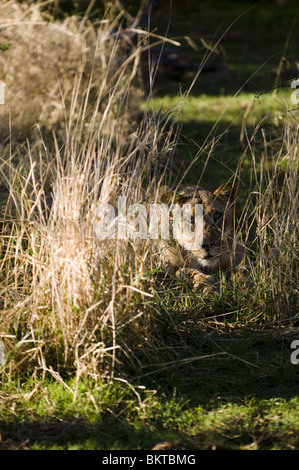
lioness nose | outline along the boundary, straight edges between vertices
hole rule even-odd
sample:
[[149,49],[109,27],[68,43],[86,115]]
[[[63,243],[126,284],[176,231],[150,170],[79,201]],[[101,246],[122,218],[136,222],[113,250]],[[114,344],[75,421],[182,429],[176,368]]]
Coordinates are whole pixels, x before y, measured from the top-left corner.
[[210,250],[210,245],[208,244],[203,244],[202,247],[206,252],[209,252]]

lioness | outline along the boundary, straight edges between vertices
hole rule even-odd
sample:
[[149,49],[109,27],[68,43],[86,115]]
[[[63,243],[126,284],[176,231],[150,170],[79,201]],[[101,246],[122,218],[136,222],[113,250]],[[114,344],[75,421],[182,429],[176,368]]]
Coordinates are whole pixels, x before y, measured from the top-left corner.
[[183,189],[178,189],[175,193],[166,187],[161,188],[159,199],[161,203],[185,205],[183,204],[191,204],[191,224],[192,222],[192,209],[197,204],[202,204],[203,214],[202,221],[203,237],[200,243],[194,245],[189,249],[190,245],[188,240],[183,237],[179,239],[161,240],[158,244],[162,262],[166,269],[175,273],[177,277],[183,277],[192,278],[194,287],[207,287],[211,271],[226,270],[239,264],[245,256],[244,247],[234,234],[233,209],[237,195],[236,187],[228,182],[212,192],[196,186],[190,186]]

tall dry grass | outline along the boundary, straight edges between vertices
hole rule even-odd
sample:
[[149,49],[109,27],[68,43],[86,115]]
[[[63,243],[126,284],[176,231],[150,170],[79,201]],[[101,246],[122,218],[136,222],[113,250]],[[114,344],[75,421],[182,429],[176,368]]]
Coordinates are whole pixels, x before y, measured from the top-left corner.
[[250,320],[273,325],[296,324],[298,313],[298,260],[299,250],[298,237],[299,233],[298,218],[299,201],[298,196],[298,158],[299,124],[297,111],[286,109],[284,126],[281,131],[281,136],[273,141],[261,128],[262,138],[257,149],[257,132],[260,128],[260,124],[249,139],[246,151],[250,156],[251,161],[250,180],[250,191],[240,221],[240,230],[245,235],[244,242],[248,248],[252,248],[249,286],[250,304],[248,310],[250,314]]
[[[129,50],[126,43],[118,38],[115,30],[119,25],[122,13],[109,12],[95,24],[72,17],[60,22],[42,13],[40,5],[20,5],[11,0],[1,5],[1,42],[11,42],[11,48],[0,57],[3,72],[1,77],[7,87],[6,105],[2,108],[1,127],[2,142],[1,155],[1,172],[3,187],[1,245],[1,337],[5,342],[11,369],[36,367],[48,372],[76,370],[78,375],[99,373],[113,375],[120,347],[125,355],[138,361],[138,348],[144,348],[150,340],[148,330],[153,322],[150,283],[145,276],[152,266],[152,250],[148,241],[98,240],[95,234],[98,214],[97,209],[100,203],[116,203],[119,195],[127,196],[128,204],[144,201],[149,188],[153,189],[159,184],[160,172],[157,162],[162,154],[171,160],[173,129],[166,121],[158,123],[153,115],[135,116],[140,92],[136,85],[139,79],[141,55],[148,46],[147,34],[139,36],[136,45]],[[29,137],[22,143],[24,135]]]

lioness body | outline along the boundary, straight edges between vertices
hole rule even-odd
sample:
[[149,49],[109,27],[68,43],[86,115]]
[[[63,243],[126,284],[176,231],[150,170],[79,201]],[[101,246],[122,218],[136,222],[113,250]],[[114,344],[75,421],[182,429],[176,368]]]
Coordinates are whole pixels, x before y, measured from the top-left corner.
[[186,188],[177,190],[175,194],[167,188],[162,188],[160,192],[160,198],[161,202],[175,203],[180,205],[189,204],[193,207],[197,204],[201,204],[203,209],[202,226],[203,237],[197,245],[193,244],[190,250],[188,240],[183,237],[179,239],[163,240],[159,241],[159,251],[165,268],[174,272],[180,277],[184,275],[193,279],[195,288],[209,280],[211,272],[219,270],[226,270],[239,264],[244,257],[244,247],[239,240],[235,237],[233,218],[233,207],[236,197],[236,192],[233,186],[229,185],[224,185],[213,192],[194,186],[190,186]]

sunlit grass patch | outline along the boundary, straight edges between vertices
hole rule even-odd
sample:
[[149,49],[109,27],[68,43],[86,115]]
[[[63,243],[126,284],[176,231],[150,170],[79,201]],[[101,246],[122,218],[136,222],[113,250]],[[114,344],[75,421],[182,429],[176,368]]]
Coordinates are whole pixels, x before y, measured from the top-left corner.
[[290,99],[292,90],[279,91],[279,96],[273,97],[273,92],[259,96],[252,93],[241,92],[234,96],[232,95],[214,96],[203,94],[195,96],[192,93],[185,98],[180,102],[176,96],[167,95],[153,98],[150,103],[151,108],[165,113],[173,111],[175,118],[184,123],[191,121],[196,125],[202,123],[208,123],[222,125],[226,125],[228,129],[232,126],[241,126],[244,120],[248,126],[252,127],[262,120],[264,124],[278,125],[280,121],[284,119],[285,109],[293,107]]

